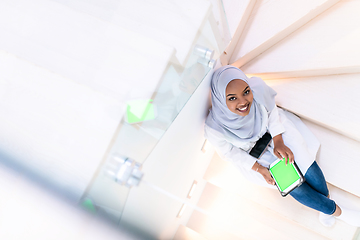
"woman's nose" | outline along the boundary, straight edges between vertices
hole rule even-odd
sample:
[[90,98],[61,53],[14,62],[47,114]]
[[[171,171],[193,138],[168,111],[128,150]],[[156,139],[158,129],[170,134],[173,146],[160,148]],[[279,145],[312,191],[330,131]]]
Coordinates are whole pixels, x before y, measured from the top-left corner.
[[237,104],[240,106],[246,105],[248,102],[245,98],[241,99],[239,97]]

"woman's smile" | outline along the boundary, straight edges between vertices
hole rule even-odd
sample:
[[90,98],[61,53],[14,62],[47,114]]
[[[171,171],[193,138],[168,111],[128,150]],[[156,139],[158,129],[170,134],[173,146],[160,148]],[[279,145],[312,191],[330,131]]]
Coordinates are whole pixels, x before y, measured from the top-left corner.
[[241,112],[243,113],[248,111],[247,110],[249,109],[249,103],[247,103],[244,107],[240,107],[236,109]]

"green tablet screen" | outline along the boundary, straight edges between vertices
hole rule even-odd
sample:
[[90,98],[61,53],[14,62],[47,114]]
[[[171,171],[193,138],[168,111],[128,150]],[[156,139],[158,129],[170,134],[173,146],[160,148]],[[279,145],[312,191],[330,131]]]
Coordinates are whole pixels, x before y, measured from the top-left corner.
[[300,177],[292,163],[290,164],[285,165],[285,161],[283,160],[284,161],[280,161],[271,168],[270,169],[270,170],[278,185],[281,191],[283,191],[291,185],[300,178]]

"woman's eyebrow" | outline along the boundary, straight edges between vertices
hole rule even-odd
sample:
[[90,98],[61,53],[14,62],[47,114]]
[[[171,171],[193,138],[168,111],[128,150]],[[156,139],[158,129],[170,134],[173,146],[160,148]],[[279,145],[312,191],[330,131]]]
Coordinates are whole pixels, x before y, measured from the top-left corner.
[[237,95],[235,94],[228,94],[226,97],[233,95]]
[[244,92],[250,87],[248,86],[242,91]]

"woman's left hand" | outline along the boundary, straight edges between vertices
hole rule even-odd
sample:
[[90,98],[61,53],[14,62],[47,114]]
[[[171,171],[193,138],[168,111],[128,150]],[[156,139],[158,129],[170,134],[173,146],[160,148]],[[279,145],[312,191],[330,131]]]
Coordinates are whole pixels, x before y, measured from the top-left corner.
[[290,163],[294,163],[294,156],[291,150],[284,144],[281,134],[279,134],[273,138],[274,144],[274,154],[280,159],[284,159],[286,164],[289,162]]

